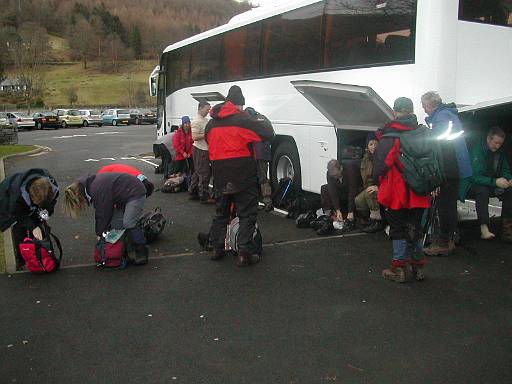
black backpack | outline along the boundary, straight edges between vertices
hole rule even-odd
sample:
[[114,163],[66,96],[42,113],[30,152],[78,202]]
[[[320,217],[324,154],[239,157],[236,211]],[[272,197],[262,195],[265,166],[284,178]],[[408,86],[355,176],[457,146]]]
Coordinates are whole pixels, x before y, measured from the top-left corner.
[[383,137],[396,137],[400,139],[400,161],[404,168],[403,173],[406,183],[413,191],[419,195],[427,195],[437,188],[444,182],[445,178],[440,149],[440,144],[432,130],[421,124],[417,129],[409,131],[399,132],[389,132],[384,134]]
[[163,231],[165,227],[166,223],[166,219],[161,212],[161,210],[158,206],[153,212],[149,212],[145,214],[139,219],[138,224],[144,232],[145,237],[148,244],[156,240]]

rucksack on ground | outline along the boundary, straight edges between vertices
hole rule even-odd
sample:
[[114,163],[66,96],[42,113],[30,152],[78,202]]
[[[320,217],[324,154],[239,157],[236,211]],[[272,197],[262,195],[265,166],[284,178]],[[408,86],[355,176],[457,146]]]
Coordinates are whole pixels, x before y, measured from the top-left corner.
[[[38,240],[29,234],[19,245],[19,250],[22,257],[28,270],[33,273],[48,273],[59,270],[62,258],[62,249],[60,241],[58,237],[51,233],[51,229],[47,224],[41,223],[43,238],[42,240]],[[57,257],[53,243],[54,241],[59,252]]]
[[[228,226],[226,234],[226,250],[231,250],[238,253],[238,238],[240,225],[239,224],[239,218],[235,216],[231,221]],[[261,255],[263,248],[263,242],[261,233],[256,222],[253,238],[253,244],[257,254]]]
[[428,195],[442,184],[445,178],[441,158],[439,142],[435,136],[431,129],[421,124],[417,129],[409,131],[399,132],[389,132],[384,134],[383,137],[396,137],[400,139],[400,161],[404,168],[403,173],[406,183],[413,191],[419,195]]
[[98,268],[122,268],[126,267],[127,263],[126,257],[125,234],[114,243],[107,242],[104,237],[100,238],[96,244],[94,254],[94,259]]
[[161,212],[161,208],[157,207],[151,212],[144,214],[138,222],[138,225],[143,229],[146,241],[146,243],[150,243],[156,240],[163,231],[166,224],[166,220],[164,216]]
[[186,177],[180,174],[174,174],[176,175],[171,175],[171,177],[165,181],[165,182],[161,189],[161,192],[166,193],[177,193],[186,190],[185,178]]

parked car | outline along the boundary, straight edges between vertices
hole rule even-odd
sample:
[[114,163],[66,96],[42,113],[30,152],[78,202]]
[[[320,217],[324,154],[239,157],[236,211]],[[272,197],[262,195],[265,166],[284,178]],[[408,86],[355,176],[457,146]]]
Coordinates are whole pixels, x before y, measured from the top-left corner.
[[146,123],[149,124],[156,124],[156,113],[155,113],[149,109],[133,109],[131,110],[130,111],[130,123],[132,123],[138,125]]
[[46,128],[52,128],[57,129],[61,127],[61,123],[58,118],[57,114],[53,112],[37,112],[33,114],[33,119],[35,123],[36,128],[40,130]]
[[35,126],[35,123],[32,117],[27,115],[22,114],[18,112],[7,112],[6,114],[11,124],[15,126],[18,130],[22,128],[24,129],[28,129],[32,130]]
[[118,124],[122,124],[129,125],[130,123],[130,111],[126,109],[107,109],[102,114],[102,124],[117,126]]
[[58,109],[54,111],[56,113],[63,128],[65,128],[69,126],[82,126],[82,118],[79,111],[75,109]]
[[91,110],[86,109],[82,110],[79,110],[80,114],[82,118],[82,125],[85,127],[89,125],[96,125],[101,127],[102,125],[102,120],[101,111],[97,110]]
[[9,119],[6,112],[0,112],[0,126],[10,126],[11,124],[11,123]]

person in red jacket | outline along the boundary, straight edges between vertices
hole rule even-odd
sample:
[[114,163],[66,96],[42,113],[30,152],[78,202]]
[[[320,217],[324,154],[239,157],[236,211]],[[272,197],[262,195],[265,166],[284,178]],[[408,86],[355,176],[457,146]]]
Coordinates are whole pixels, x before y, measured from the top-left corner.
[[152,194],[154,190],[154,186],[140,170],[132,166],[125,164],[112,164],[103,167],[98,170],[97,174],[108,173],[124,173],[129,174],[138,178],[144,185],[146,189],[146,197],[148,197]]
[[236,214],[239,218],[238,253],[236,264],[240,267],[259,262],[261,257],[253,241],[258,209],[259,190],[256,161],[253,144],[258,142],[273,140],[274,132],[270,122],[266,119],[251,116],[248,112],[243,110],[245,99],[240,88],[235,85],[230,88],[225,102],[214,106],[210,113],[212,118],[204,129],[209,148],[209,155],[212,166],[216,199],[216,213],[213,219],[210,234],[215,252],[211,259],[216,260],[224,256],[225,239],[231,204],[236,204]]
[[[418,126],[417,119],[413,112],[413,104],[411,100],[403,96],[395,100],[393,108],[395,119],[385,125],[382,129],[378,130],[376,135],[379,143],[374,155],[373,180],[379,184],[378,195],[378,202],[386,208],[386,218],[390,226],[389,236],[391,237],[393,245],[393,255],[390,269],[384,269],[382,273],[384,278],[397,282],[404,283],[408,278],[408,265],[409,263],[416,280],[424,280],[423,268],[426,260],[423,254],[423,245],[421,233],[421,221],[424,209],[430,207],[430,196],[418,196],[407,184],[402,173],[403,167],[400,161],[400,142],[399,133],[415,130]],[[385,136],[388,132],[393,136]],[[408,258],[408,252],[411,258]]]
[[191,128],[191,122],[189,116],[183,116],[181,125],[174,135],[173,140],[173,145],[176,152],[176,156],[174,162],[174,173],[182,173],[184,172],[192,174],[193,172],[193,158],[192,160],[193,142]]

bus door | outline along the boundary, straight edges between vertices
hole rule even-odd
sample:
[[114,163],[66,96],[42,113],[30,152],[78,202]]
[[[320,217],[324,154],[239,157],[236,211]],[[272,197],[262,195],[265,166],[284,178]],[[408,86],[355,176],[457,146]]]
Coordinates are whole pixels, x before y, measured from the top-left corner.
[[320,185],[326,183],[325,176],[326,165],[330,158],[335,158],[347,165],[352,164],[357,167],[364,153],[367,135],[393,119],[393,110],[371,87],[326,82],[302,80],[291,82],[294,87],[317,109],[331,122],[334,135],[331,135],[333,142],[325,142],[320,145],[336,148],[334,155],[327,158],[312,151],[309,172],[312,184]]

